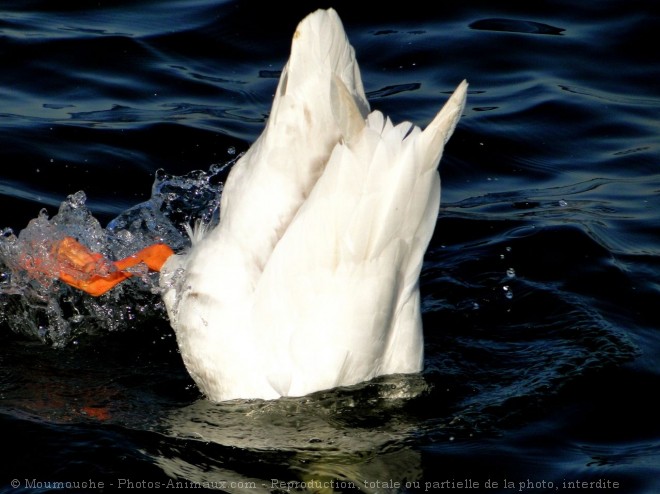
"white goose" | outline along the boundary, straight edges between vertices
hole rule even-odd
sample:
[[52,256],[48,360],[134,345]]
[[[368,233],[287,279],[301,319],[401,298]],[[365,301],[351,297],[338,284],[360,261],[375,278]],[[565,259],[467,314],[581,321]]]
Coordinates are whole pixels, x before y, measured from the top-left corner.
[[299,24],[292,40],[291,57],[283,70],[265,131],[232,169],[222,193],[220,223],[212,231],[195,231],[190,251],[170,257],[161,271],[163,295],[185,366],[204,394],[212,401],[304,395],[315,391],[362,382],[380,375],[420,372],[423,362],[423,343],[418,282],[423,256],[432,235],[439,209],[440,181],[436,166],[464,108],[467,86],[464,80],[424,132],[408,122],[395,126],[378,111],[370,113],[355,56],[335,10],[316,10]]

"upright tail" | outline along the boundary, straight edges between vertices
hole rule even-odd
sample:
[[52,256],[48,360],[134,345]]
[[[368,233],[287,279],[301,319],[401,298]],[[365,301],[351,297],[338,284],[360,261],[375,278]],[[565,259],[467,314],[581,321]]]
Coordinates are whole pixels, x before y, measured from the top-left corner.
[[465,105],[467,84],[463,82],[424,131],[408,122],[396,125],[376,110],[363,121],[348,89],[335,79],[333,93],[333,113],[342,131],[342,139],[335,147],[323,173],[274,250],[255,291],[255,328],[264,329],[260,337],[271,347],[275,362],[291,362],[291,366],[273,365],[270,379],[279,394],[306,394],[313,386],[305,381],[305,369],[315,368],[314,387],[323,379],[325,387],[351,384],[385,374],[421,371],[423,356],[423,343],[418,282],[424,254],[434,230],[440,202],[440,180],[437,167],[445,145],[455,128]]

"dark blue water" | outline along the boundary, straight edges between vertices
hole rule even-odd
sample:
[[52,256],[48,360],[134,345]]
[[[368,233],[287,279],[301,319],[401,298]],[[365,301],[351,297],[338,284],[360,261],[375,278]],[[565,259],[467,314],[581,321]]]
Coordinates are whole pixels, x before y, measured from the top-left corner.
[[[191,482],[229,492],[282,492],[295,489],[382,492],[587,492],[660,493],[660,409],[655,398],[660,387],[660,85],[660,58],[656,46],[659,9],[652,0],[602,2],[530,2],[523,6],[497,6],[491,2],[411,2],[391,7],[334,1],[358,56],[371,105],[398,120],[426,124],[463,77],[470,82],[469,104],[442,161],[443,203],[422,276],[426,353],[423,375],[393,378],[298,399],[210,404],[201,397],[185,371],[157,296],[136,286],[95,302],[59,286],[56,298],[39,298],[40,291],[0,293],[0,429],[3,435],[0,492],[96,491]],[[185,1],[57,2],[3,1],[0,13],[0,225],[18,233],[44,207],[51,218],[69,195],[84,189],[90,213],[104,226],[131,207],[150,199],[157,169],[179,177],[194,169],[213,187],[223,180],[216,168],[237,157],[261,132],[296,23],[322,2],[301,6],[245,1]]]

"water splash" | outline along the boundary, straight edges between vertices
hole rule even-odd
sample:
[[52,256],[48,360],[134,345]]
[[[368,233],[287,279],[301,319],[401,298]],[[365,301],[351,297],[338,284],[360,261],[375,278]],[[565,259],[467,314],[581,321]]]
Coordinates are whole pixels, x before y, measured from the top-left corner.
[[195,171],[183,176],[171,176],[161,170],[157,172],[150,199],[125,211],[103,228],[87,207],[85,193],[81,191],[71,195],[61,204],[57,214],[50,218],[47,211],[43,210],[17,235],[10,229],[5,229],[0,238],[0,323],[19,333],[56,347],[63,347],[83,334],[121,330],[152,317],[164,317],[165,312],[160,299],[157,274],[149,272],[143,265],[133,271],[134,277],[99,298],[91,297],[58,281],[59,268],[53,256],[54,246],[65,237],[72,237],[91,250],[111,260],[124,258],[153,243],[164,242],[177,252],[189,247],[189,239],[184,226],[199,221],[209,224],[217,222],[223,174],[233,162],[213,167],[208,171]]

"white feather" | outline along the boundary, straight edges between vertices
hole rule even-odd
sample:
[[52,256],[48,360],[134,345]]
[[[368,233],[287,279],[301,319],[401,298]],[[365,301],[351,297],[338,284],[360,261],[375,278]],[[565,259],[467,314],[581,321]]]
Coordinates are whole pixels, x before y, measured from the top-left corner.
[[422,369],[423,348],[418,281],[423,255],[432,234],[439,208],[440,182],[436,168],[443,149],[463,110],[467,85],[463,82],[424,132],[408,122],[395,126],[379,112],[369,113],[356,59],[337,15],[332,9],[313,13],[300,23],[293,38],[291,57],[283,71],[265,131],[233,168],[222,193],[220,225],[202,236],[198,234],[190,251],[167,262],[162,274],[163,295],[187,369],[210,400],[296,396],[341,385],[349,385],[384,374],[417,372]]

